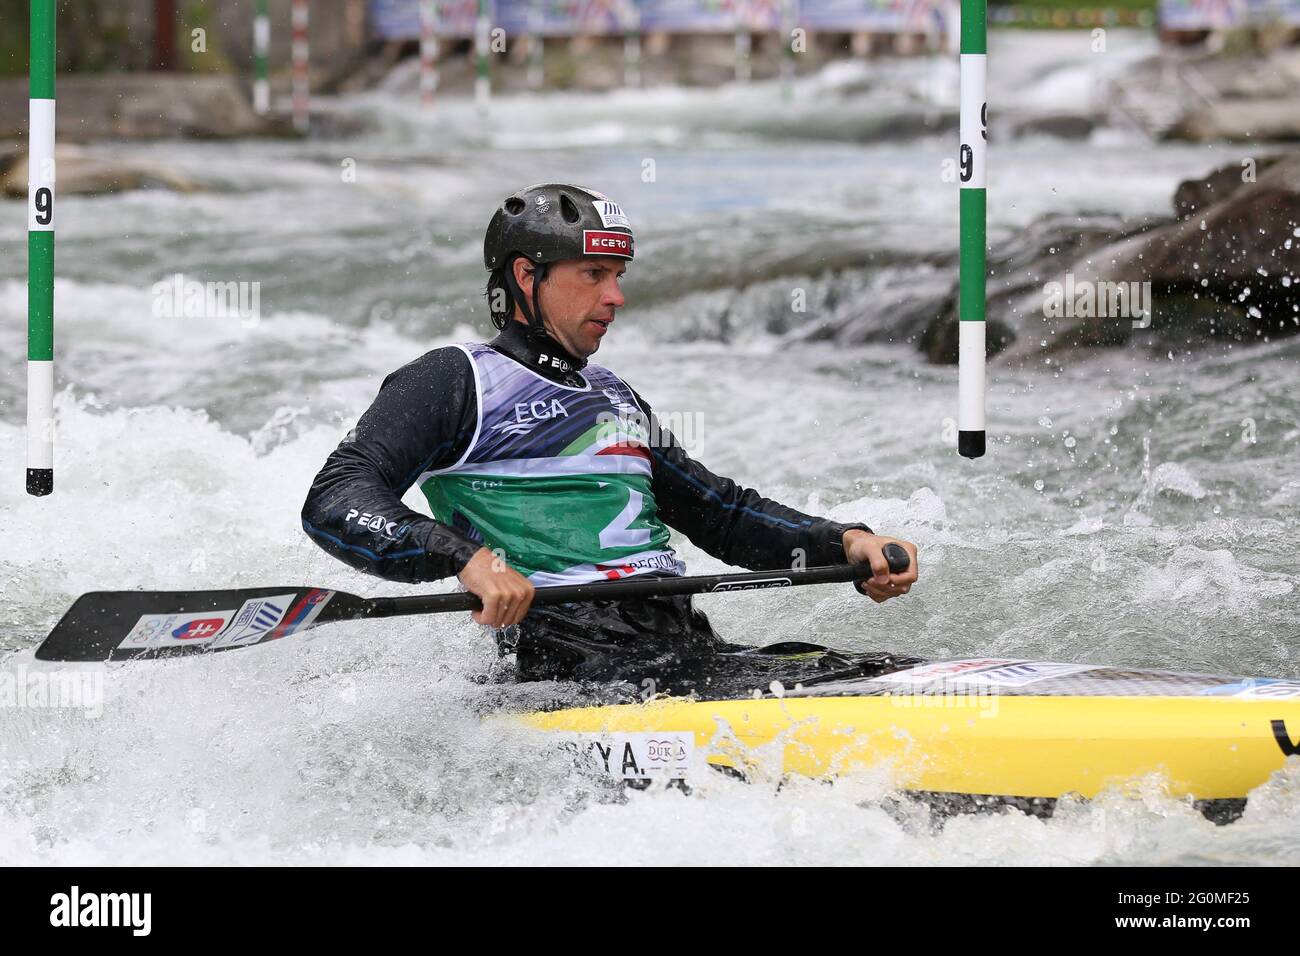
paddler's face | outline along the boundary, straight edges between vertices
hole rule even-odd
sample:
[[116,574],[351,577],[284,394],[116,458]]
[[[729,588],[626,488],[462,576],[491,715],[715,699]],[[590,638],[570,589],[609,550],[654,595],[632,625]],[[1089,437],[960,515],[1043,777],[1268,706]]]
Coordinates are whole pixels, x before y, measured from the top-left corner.
[[[620,283],[627,261],[616,257],[588,257],[551,263],[547,277],[540,285],[540,303],[548,333],[574,357],[586,358],[597,350],[617,311],[625,302]],[[531,304],[534,268],[527,260],[516,259],[516,279]]]

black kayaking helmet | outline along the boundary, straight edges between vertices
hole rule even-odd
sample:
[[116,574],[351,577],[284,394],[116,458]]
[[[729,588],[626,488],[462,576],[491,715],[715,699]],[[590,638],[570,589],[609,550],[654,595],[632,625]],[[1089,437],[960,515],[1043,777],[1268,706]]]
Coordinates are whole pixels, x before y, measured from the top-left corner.
[[[593,190],[566,184],[545,183],[528,186],[505,199],[492,216],[484,239],[484,262],[491,275],[486,289],[494,326],[503,329],[518,303],[533,336],[545,335],[539,303],[539,287],[550,263],[589,256],[611,256],[633,260],[634,238],[629,222],[620,207],[606,196]],[[514,277],[513,261],[522,255],[536,265],[531,308]],[[500,288],[505,294],[501,310],[493,307],[494,292]]]

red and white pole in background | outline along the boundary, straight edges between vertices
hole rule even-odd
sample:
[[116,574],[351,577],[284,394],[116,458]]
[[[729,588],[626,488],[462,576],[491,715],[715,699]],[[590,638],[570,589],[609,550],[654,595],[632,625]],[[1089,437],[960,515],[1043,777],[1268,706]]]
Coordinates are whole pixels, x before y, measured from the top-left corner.
[[420,77],[419,82],[422,106],[426,108],[432,107],[439,80],[438,60],[439,56],[439,42],[436,29],[438,0],[420,0],[420,22],[421,26],[420,47]]
[[292,11],[292,98],[293,120],[295,128],[302,132],[307,132],[309,113],[308,38],[308,0],[293,0]]

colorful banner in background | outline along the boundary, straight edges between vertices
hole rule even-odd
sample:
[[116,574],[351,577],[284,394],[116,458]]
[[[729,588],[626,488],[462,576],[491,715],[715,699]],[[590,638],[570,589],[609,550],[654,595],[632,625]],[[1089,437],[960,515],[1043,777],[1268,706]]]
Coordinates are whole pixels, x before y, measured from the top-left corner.
[[948,19],[953,14],[946,5],[928,0],[802,0],[798,18],[798,24],[806,29],[833,32],[928,33],[943,33]]
[[1159,24],[1162,29],[1189,31],[1260,27],[1272,25],[1300,26],[1300,0],[1159,0]]
[[[420,23],[419,0],[370,0],[369,9],[371,34],[382,39],[417,39],[420,35]],[[473,38],[478,10],[478,0],[440,0],[436,5],[436,32],[438,36],[450,38]],[[488,0],[489,17],[495,22],[497,18],[493,13],[499,4],[493,0]]]
[[[540,32],[545,36],[620,35],[631,25],[638,25],[641,32],[697,33],[731,33],[746,26],[751,32],[773,32],[780,29],[782,0],[488,0],[491,22],[513,36],[534,32],[534,18],[540,15]],[[946,32],[956,10],[951,0],[790,0],[796,7],[795,22],[804,29],[819,31],[938,34]],[[417,39],[421,33],[417,0],[369,0],[371,34],[383,39]],[[437,17],[439,37],[472,38],[477,0],[440,0]]]
[[[729,33],[746,26],[751,32],[773,32],[780,29],[782,0],[487,0],[491,22],[513,36],[534,32],[534,17],[539,16],[543,36],[618,35],[638,25],[641,32],[698,33]],[[989,13],[992,22],[1052,23],[1052,13],[1063,13],[1081,27],[1096,22],[1146,26],[1158,25],[1160,29],[1190,31],[1300,24],[1300,0],[1160,0],[1154,23],[1149,11],[1116,10],[1112,19],[1101,6],[1088,17],[1068,16],[1078,10],[1053,11],[1043,7],[991,6]],[[808,31],[943,34],[958,14],[951,0],[790,0],[797,6],[796,23]],[[417,0],[369,0],[371,34],[383,39],[417,39],[421,33]],[[450,38],[473,38],[478,0],[441,0],[438,5],[438,36]]]
[[[636,24],[640,5],[632,0],[496,0],[494,25],[504,28],[508,34],[539,33],[546,37],[579,35],[619,35]],[[540,26],[534,23],[534,17],[540,18]]]
[[[774,32],[781,28],[782,0],[640,0],[645,30],[680,33],[735,32],[738,27],[747,28],[752,32]],[[789,0],[796,8],[796,22],[806,6],[826,0]]]

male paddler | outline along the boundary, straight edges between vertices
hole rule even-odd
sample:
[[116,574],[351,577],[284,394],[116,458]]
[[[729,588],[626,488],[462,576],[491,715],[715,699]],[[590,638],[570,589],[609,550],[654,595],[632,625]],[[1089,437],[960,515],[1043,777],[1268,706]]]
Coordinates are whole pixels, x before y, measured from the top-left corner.
[[[688,595],[531,607],[535,587],[652,575],[682,575],[686,569],[670,544],[670,528],[729,565],[759,570],[844,563],[869,564],[875,574],[858,588],[877,603],[905,594],[918,578],[915,544],[799,512],[705,469],[659,426],[648,403],[614,372],[589,362],[626,302],[619,282],[634,254],[633,231],[621,207],[599,192],[570,185],[540,184],[520,190],[500,203],[487,228],[484,249],[489,307],[499,334],[489,342],[436,348],[387,376],[374,402],[322,467],[303,506],[303,528],[320,546],[355,568],[393,580],[418,583],[454,575],[484,604],[473,620],[496,628],[502,650],[514,648],[518,678],[653,682],[661,691],[733,693],[777,679],[798,681],[849,668],[869,669],[881,655],[845,655],[802,644],[760,649],[724,643]],[[906,549],[912,561],[906,571],[892,574],[881,549],[893,540]],[[434,518],[406,508],[400,498],[414,484],[425,494]]]

